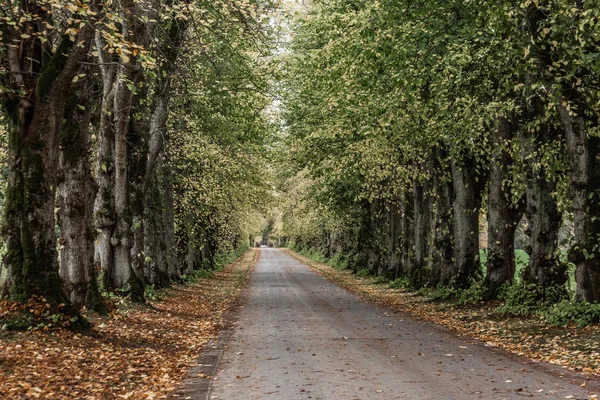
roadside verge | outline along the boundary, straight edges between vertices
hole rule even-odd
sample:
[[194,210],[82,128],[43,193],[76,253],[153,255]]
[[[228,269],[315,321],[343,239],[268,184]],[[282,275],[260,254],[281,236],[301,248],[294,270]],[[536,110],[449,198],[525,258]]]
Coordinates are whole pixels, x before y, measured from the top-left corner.
[[210,276],[188,285],[178,284],[160,292],[160,298],[142,305],[123,302],[108,318],[93,314],[86,316],[93,325],[92,329],[84,334],[77,334],[67,330],[20,332],[0,332],[0,398],[34,399],[39,398],[62,399],[104,398],[109,399],[164,399],[179,386],[190,369],[198,364],[198,356],[227,324],[225,318],[242,292],[250,272],[258,257],[258,249],[250,249],[236,261]]

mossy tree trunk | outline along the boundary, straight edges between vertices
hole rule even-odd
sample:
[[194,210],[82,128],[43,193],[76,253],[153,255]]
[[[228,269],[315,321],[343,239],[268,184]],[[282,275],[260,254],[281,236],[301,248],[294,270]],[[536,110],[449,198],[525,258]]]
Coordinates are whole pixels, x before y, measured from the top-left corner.
[[114,149],[115,145],[114,126],[112,122],[112,113],[114,102],[116,86],[117,68],[113,64],[114,60],[110,54],[103,51],[105,44],[100,35],[96,33],[96,47],[99,57],[103,89],[97,137],[96,181],[98,188],[94,204],[94,220],[97,233],[95,243],[95,264],[102,272],[101,282],[106,290],[111,290],[117,287],[115,280],[114,252],[111,241],[112,233],[116,223],[116,218],[114,208]]
[[463,156],[461,161],[453,157],[451,166],[454,191],[453,209],[454,215],[454,272],[451,280],[455,286],[464,288],[469,286],[472,280],[478,278],[481,272],[479,249],[479,213],[481,205],[483,187],[485,179],[480,176],[476,159],[472,156]]
[[415,252],[414,245],[415,224],[414,221],[414,200],[412,188],[406,188],[404,191],[401,206],[400,233],[400,238],[399,238],[401,253],[401,267],[397,274],[399,276],[405,276],[413,269]]
[[414,262],[411,269],[408,270],[408,276],[412,287],[419,288],[427,283],[429,246],[430,226],[432,211],[432,199],[430,191],[430,179],[415,178],[413,184],[413,198],[414,204],[413,208],[414,214],[414,247],[415,251]]
[[[103,66],[103,79],[105,96],[103,100],[103,118],[99,134],[98,180],[99,190],[96,200],[95,213],[96,225],[100,231],[97,243],[97,256],[104,274],[104,282],[107,289],[129,288],[132,300],[137,301],[144,301],[144,287],[143,270],[132,264],[133,231],[134,223],[130,195],[130,162],[131,156],[130,138],[131,119],[136,102],[137,86],[141,78],[141,70],[136,61],[121,59],[114,68],[110,62],[112,56],[103,51],[104,45],[100,37],[97,37],[97,46],[100,62]],[[125,39],[143,45],[147,42],[149,26],[143,23],[139,17],[144,12],[139,10],[136,2],[129,0],[121,3],[119,11],[123,14],[122,25],[122,34]]]
[[[569,161],[571,169],[571,185],[572,207],[574,223],[574,235],[575,243],[570,251],[569,258],[576,266],[576,297],[577,301],[600,302],[600,154],[600,138],[588,134],[590,127],[598,127],[598,120],[584,119],[585,107],[573,94],[570,99],[564,99],[558,106],[560,117],[566,133]],[[573,104],[570,111],[566,106],[569,102]]]
[[105,305],[99,293],[94,262],[94,243],[95,233],[93,225],[93,202],[98,188],[91,174],[89,136],[89,129],[93,103],[95,99],[93,92],[93,82],[87,77],[78,81],[68,95],[65,119],[61,133],[60,144],[59,178],[57,190],[58,220],[60,228],[60,273],[66,291],[75,307],[84,306],[101,312],[105,311]]
[[[171,94],[171,76],[175,71],[177,58],[184,39],[187,26],[185,22],[172,24],[168,31],[160,52],[163,57],[160,64],[160,73],[156,83],[157,89],[156,97],[149,122],[143,180],[141,189],[138,193],[141,209],[138,208],[139,217],[142,222],[141,234],[136,235],[134,246],[134,257],[136,249],[142,249],[145,256],[145,262],[144,266],[145,274],[150,283],[160,286],[166,285],[173,274],[168,273],[174,260],[169,254],[174,245],[174,233],[172,197],[172,187],[171,176],[164,164],[165,143],[168,138],[167,124]],[[146,241],[155,244],[151,246],[145,246]]]
[[525,203],[524,195],[516,204],[513,200],[512,178],[511,168],[513,161],[510,149],[516,127],[514,117],[500,117],[496,122],[492,134],[492,143],[490,163],[490,172],[488,198],[488,248],[486,278],[486,282],[488,289],[488,297],[493,298],[497,297],[499,288],[505,283],[512,282],[515,272],[514,240],[516,228],[523,214]]
[[176,271],[172,261],[172,250],[175,246],[173,238],[173,230],[174,226],[169,224],[167,216],[170,205],[168,199],[169,183],[166,168],[163,164],[162,157],[157,160],[156,171],[152,180],[149,184],[146,194],[146,203],[144,211],[144,253],[147,258],[145,265],[145,273],[148,283],[158,286],[165,286],[176,275]]
[[431,285],[437,285],[438,283],[449,284],[452,276],[453,268],[454,249],[453,244],[453,209],[452,205],[453,193],[453,187],[452,178],[445,165],[448,155],[442,144],[434,149],[433,186],[436,207],[433,246],[433,254],[431,280]]
[[[70,303],[60,280],[57,256],[57,238],[55,228],[55,203],[60,139],[67,97],[71,89],[73,79],[85,57],[93,35],[93,27],[86,23],[75,38],[77,45],[67,37],[62,38],[54,52],[49,42],[42,42],[38,35],[31,35],[27,38],[22,37],[19,30],[4,26],[1,33],[7,42],[13,40],[21,41],[21,46],[7,48],[6,56],[11,74],[2,78],[1,85],[14,90],[5,90],[2,95],[2,105],[9,119],[9,176],[6,197],[4,234],[7,245],[7,253],[4,261],[8,269],[8,274],[6,287],[12,300],[25,301],[35,295],[44,296],[51,304]],[[43,24],[30,24],[25,29],[35,33]],[[41,20],[51,16],[39,10]],[[35,4],[22,4],[17,7],[35,7]]]
[[560,262],[557,255],[558,235],[561,219],[557,204],[556,195],[557,184],[542,161],[541,150],[558,139],[557,127],[545,124],[540,131],[535,134],[523,134],[523,156],[525,160],[527,183],[526,191],[527,199],[526,215],[528,223],[528,228],[527,232],[529,239],[528,251],[530,258],[524,277],[527,282],[537,284],[544,287],[564,284],[567,278],[565,265]]

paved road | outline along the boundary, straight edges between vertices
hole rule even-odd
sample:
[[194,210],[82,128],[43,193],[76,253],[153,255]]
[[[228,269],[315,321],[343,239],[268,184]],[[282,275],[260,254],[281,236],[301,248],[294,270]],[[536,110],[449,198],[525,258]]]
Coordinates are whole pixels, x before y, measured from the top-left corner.
[[[435,325],[411,320],[406,316],[366,302],[330,283],[301,263],[277,249],[262,249],[259,262],[253,275],[247,297],[222,358],[209,398],[220,400],[264,399],[269,400],[416,399],[420,400],[507,399],[535,398],[546,399],[588,399],[587,388],[579,386],[584,380],[571,382],[559,377],[556,368],[543,365],[534,365],[520,358],[510,357],[472,341],[461,339]],[[545,372],[546,367],[552,369],[554,373]]]

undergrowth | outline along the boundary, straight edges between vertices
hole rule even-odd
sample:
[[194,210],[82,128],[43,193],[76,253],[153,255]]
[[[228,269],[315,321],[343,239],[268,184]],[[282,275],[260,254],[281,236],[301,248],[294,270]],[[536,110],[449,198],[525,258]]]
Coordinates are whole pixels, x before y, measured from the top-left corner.
[[147,300],[154,301],[159,301],[163,299],[165,295],[164,291],[160,289],[156,289],[154,285],[146,285],[144,289],[144,296]]
[[568,299],[569,295],[565,287],[557,286],[543,287],[533,284],[528,284],[520,281],[509,285],[504,285],[500,291],[500,299],[504,300],[504,304],[497,309],[498,312],[505,315],[516,316],[540,315],[547,311],[551,306],[557,303]]
[[408,278],[406,277],[399,277],[389,283],[389,287],[392,289],[409,289],[410,287],[410,282]]
[[600,304],[594,303],[580,302],[580,303],[567,300],[562,300],[561,302],[552,305],[544,314],[547,322],[552,325],[557,326],[564,326],[573,323],[579,327],[583,327],[600,322]]

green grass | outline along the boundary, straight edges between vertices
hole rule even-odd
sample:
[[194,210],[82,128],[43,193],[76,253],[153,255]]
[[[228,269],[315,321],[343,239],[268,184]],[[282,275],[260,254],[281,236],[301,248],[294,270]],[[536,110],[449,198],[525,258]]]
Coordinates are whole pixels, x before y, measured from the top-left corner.
[[[526,251],[518,248],[515,252],[515,279],[520,280],[521,275],[521,271],[528,265],[529,261],[529,256]],[[482,275],[484,276],[486,275],[487,257],[487,249],[480,249],[480,261],[482,269]]]

